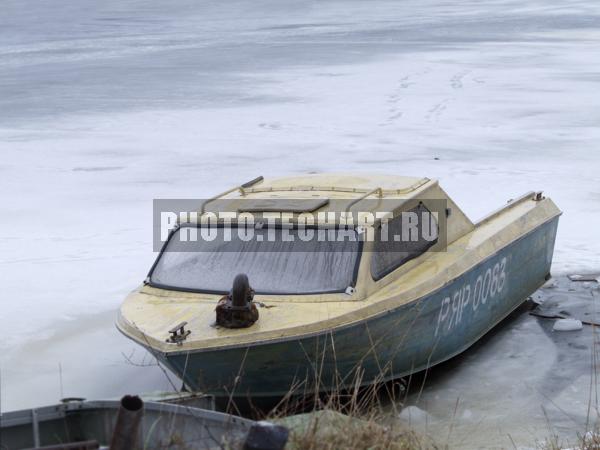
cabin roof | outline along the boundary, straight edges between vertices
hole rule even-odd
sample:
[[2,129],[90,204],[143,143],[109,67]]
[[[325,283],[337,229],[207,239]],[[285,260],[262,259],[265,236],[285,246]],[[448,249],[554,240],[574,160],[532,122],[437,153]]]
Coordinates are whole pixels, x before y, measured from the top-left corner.
[[406,200],[416,196],[425,189],[437,181],[427,178],[411,177],[376,174],[358,174],[326,173],[268,179],[257,179],[239,187],[235,187],[205,202],[200,212],[222,210],[244,212],[296,212],[350,211],[351,207],[355,206],[367,199],[383,199],[393,201],[385,206],[395,208]]
[[429,178],[419,177],[396,176],[379,174],[354,174],[332,173],[324,173],[322,174],[315,174],[267,179],[244,190],[246,193],[304,191],[339,192],[363,194],[379,188],[387,195],[395,195],[408,194],[429,182]]

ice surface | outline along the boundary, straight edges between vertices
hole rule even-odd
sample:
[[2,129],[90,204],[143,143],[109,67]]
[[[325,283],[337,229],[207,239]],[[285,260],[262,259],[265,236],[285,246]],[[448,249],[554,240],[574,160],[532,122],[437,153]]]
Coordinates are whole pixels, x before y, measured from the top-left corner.
[[[570,333],[552,332],[554,320],[541,318],[528,314],[531,305],[525,304],[518,311],[462,355],[430,370],[426,377],[425,389],[421,392],[423,375],[411,379],[405,405],[409,407],[417,407],[427,414],[411,414],[411,425],[417,429],[438,437],[438,443],[459,449],[494,448],[540,448],[545,439],[557,434],[564,446],[576,444],[578,436],[598,425],[598,384],[596,378],[598,351],[598,332],[596,327],[584,326],[581,331]],[[561,311],[575,318],[596,318],[600,312],[596,291],[562,277],[555,279],[555,286],[541,289],[537,292],[544,301],[538,312],[551,316]]]
[[[265,1],[144,2],[133,0],[54,2],[3,0],[0,17],[0,202],[4,212],[0,227],[0,263],[2,290],[0,358],[3,408],[36,401],[36,396],[20,397],[17,387],[28,388],[36,381],[25,368],[54,373],[59,360],[67,377],[78,372],[82,355],[88,357],[87,346],[60,354],[40,351],[57,345],[56,330],[90,321],[91,315],[115,310],[126,293],[143,279],[155,256],[151,250],[151,211],[153,198],[202,198],[254,177],[327,171],[376,171],[436,178],[474,220],[528,190],[544,190],[563,210],[552,271],[585,273],[599,270],[600,188],[598,183],[600,124],[600,3],[593,0],[552,1],[540,0],[443,1],[439,0],[296,2]],[[107,342],[121,342],[128,353],[131,346],[110,327],[105,329]],[[106,357],[106,366],[123,363],[119,352]]]

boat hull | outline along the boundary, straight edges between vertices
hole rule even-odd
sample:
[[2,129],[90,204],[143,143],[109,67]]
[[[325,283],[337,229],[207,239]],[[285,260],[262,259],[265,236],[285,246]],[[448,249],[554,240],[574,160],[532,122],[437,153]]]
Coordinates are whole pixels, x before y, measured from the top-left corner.
[[448,359],[466,350],[508,315],[548,279],[550,270],[558,221],[558,215],[502,248],[441,288],[421,298],[377,316],[320,334],[285,340],[262,342],[238,347],[190,352],[159,354],[153,352],[163,363],[181,377],[189,388],[219,396],[281,396],[291,391],[300,395],[358,385],[364,385],[401,377],[423,370]]
[[[72,401],[59,404],[18,411],[0,413],[0,449],[11,450],[52,446],[53,449],[67,448],[67,444],[78,442],[79,446],[73,446],[68,448],[98,448],[98,444],[104,448],[110,444],[122,403],[115,400],[87,401]],[[193,448],[210,449],[230,448],[223,443],[243,442],[248,432],[255,423],[250,420],[192,406],[181,399],[181,405],[146,400],[138,429],[137,443],[143,443],[143,448],[149,450],[159,449],[182,450],[189,449],[190,442],[195,443]]]

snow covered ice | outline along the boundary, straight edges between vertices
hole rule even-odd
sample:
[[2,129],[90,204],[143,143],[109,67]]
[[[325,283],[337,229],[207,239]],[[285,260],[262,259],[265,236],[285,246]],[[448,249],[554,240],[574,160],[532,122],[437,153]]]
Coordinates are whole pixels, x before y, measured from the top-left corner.
[[98,355],[87,368],[97,374],[113,366],[129,374],[142,374],[152,388],[163,375],[125,365],[121,354],[135,348],[111,327],[115,310],[126,293],[142,281],[153,260],[151,224],[152,198],[202,198],[254,177],[325,171],[375,171],[437,178],[473,220],[528,190],[543,190],[563,209],[554,260],[553,273],[599,271],[600,185],[598,181],[600,129],[600,3],[593,1],[377,1],[288,2],[274,1],[143,2],[131,0],[45,2],[4,0],[0,9],[0,200],[3,207],[0,241],[3,292],[0,351],[3,409],[55,401],[59,395],[57,364],[61,362],[69,395],[119,395],[119,380],[81,381],[84,369],[73,355],[87,355],[89,338],[98,343]]

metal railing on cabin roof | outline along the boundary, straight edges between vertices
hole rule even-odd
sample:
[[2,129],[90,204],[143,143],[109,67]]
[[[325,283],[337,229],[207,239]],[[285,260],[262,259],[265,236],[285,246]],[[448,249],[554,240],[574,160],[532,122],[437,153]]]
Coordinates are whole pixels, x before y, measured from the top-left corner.
[[213,197],[205,201],[201,206],[199,211],[200,215],[204,214],[206,205],[235,191],[239,191],[242,197],[249,193],[274,192],[293,192],[310,191],[333,192],[359,193],[364,195],[350,201],[346,208],[347,213],[353,205],[378,192],[379,199],[386,195],[397,195],[411,192],[428,183],[430,179],[426,177],[422,178],[408,187],[400,189],[383,189],[380,187],[374,188],[354,188],[330,186],[290,186],[276,187],[272,186],[260,188],[251,187],[265,180],[262,175],[239,186],[236,186]]
[[[399,189],[382,189],[381,187],[373,188],[359,188],[332,186],[296,185],[298,186],[272,186],[252,188],[244,190],[244,194],[251,193],[297,191],[310,191],[333,192],[343,192],[350,193],[371,194],[377,191],[381,191],[381,196],[407,193],[415,190],[429,182],[430,178],[422,178],[408,187]],[[227,193],[234,192],[235,188]]]
[[383,191],[381,187],[374,189],[357,198],[350,201],[346,207],[345,210],[346,213],[350,211],[351,207],[355,205],[370,196],[374,194],[378,194],[378,197],[381,198],[383,197]]
[[204,214],[206,205],[209,203],[214,201],[239,189],[241,195],[244,196],[245,194],[245,189],[249,188],[254,185],[264,180],[264,177],[261,175],[245,183],[230,189],[215,196],[211,198],[206,200],[201,206],[200,211],[200,215]]

